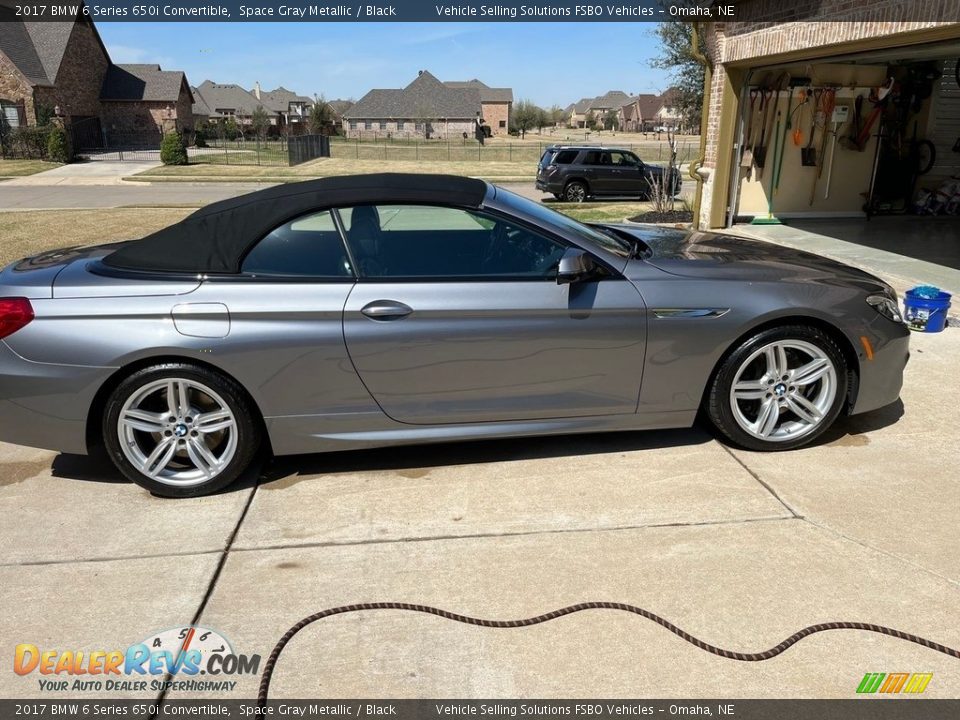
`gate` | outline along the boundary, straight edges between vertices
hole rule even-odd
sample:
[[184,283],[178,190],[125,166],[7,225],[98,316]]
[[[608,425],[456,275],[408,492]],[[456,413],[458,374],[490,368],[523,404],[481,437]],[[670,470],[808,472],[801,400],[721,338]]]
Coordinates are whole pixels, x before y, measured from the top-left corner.
[[330,141],[329,136],[313,134],[293,137],[288,138],[288,157],[290,167],[321,157],[330,157]]

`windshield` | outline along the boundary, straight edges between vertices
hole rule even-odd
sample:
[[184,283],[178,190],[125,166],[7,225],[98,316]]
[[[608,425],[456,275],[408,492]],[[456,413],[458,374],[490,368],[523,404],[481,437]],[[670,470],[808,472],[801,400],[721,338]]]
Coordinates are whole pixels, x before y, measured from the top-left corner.
[[624,258],[630,257],[634,247],[629,241],[614,234],[608,234],[579,222],[542,204],[497,186],[496,191],[498,200],[502,200],[505,205],[531,217],[548,228],[552,227],[562,234],[569,233],[608,252]]

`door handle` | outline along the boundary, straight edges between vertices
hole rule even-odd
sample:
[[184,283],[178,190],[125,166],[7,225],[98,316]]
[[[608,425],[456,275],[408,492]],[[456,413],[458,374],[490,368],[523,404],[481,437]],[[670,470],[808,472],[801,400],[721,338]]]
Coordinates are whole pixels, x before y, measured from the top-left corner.
[[398,301],[386,300],[377,300],[369,303],[361,309],[361,313],[367,317],[374,320],[392,320],[401,319],[409,315],[413,312],[412,308]]

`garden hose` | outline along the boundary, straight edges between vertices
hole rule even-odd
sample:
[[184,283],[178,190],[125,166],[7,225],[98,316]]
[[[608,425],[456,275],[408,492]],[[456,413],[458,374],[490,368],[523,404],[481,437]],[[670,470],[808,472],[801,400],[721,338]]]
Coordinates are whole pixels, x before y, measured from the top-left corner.
[[775,647],[757,653],[741,653],[713,646],[691,635],[662,617],[646,609],[623,603],[598,601],[579,603],[530,618],[514,620],[491,620],[463,615],[430,606],[398,602],[372,602],[334,607],[303,618],[285,633],[271,652],[264,667],[258,694],[258,707],[266,707],[271,679],[277,662],[286,645],[300,630],[319,620],[336,615],[373,610],[400,610],[428,614],[470,625],[491,628],[516,628],[536,625],[578,612],[597,609],[616,610],[639,615],[658,624],[699,649],[724,658],[747,662],[765,661],[776,657],[801,640],[816,633],[832,630],[858,630],[881,634],[917,644],[960,660],[960,651],[909,633],[879,625],[856,622],[828,622],[809,626],[791,635]]

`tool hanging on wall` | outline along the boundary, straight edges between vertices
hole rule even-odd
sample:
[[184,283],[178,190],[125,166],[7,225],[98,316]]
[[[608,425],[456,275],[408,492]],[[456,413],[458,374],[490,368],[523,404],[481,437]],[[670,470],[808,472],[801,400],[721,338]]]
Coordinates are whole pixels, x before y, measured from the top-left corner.
[[818,88],[813,90],[813,103],[811,109],[811,114],[810,133],[807,144],[801,151],[801,161],[802,165],[807,167],[816,166],[817,162],[816,150],[814,146],[816,131],[818,127],[822,127],[824,123],[823,116],[822,100],[824,96],[823,89]]
[[821,128],[821,139],[819,152],[815,158],[817,169],[811,185],[811,189],[809,201],[809,205],[812,206],[815,198],[817,185],[822,175],[827,136],[828,136],[827,125],[832,119],[835,106],[836,90],[832,88],[828,88],[823,91],[819,123]]
[[783,72],[777,78],[774,84],[765,91],[769,93],[767,97],[767,117],[764,122],[760,145],[754,149],[754,157],[758,179],[762,178],[766,157],[767,149],[764,143],[767,136],[776,142],[773,132],[773,114],[769,111],[779,104],[780,93],[787,87],[790,81],[790,73]]
[[784,125],[780,143],[781,150],[774,169],[773,184],[771,191],[771,195],[776,194],[779,188],[779,184],[783,162],[783,158],[786,153],[786,143],[792,123],[793,114],[802,106],[802,99],[804,96],[804,92],[801,88],[798,98],[800,101],[795,109],[793,107],[793,99],[794,93],[791,87],[788,99],[786,121]]
[[[792,137],[794,145],[798,147],[802,146],[803,142],[802,121],[802,115],[803,109],[810,100],[810,95],[808,89],[800,89],[800,102],[794,112],[801,114],[797,121],[797,127],[793,130]],[[787,118],[787,128],[791,127],[793,123],[793,117],[792,115]]]
[[[780,136],[781,120],[781,114],[779,109],[776,114],[776,128],[772,137],[774,137],[774,155],[773,159],[774,171],[774,176],[771,183],[772,187],[775,184],[778,178],[776,177],[777,173],[778,159],[783,159],[777,157],[779,150],[786,150],[778,142],[778,136]],[[771,225],[782,224],[782,222],[773,215],[773,193],[771,187],[771,191],[767,193],[768,201],[768,213],[767,217],[754,217],[751,221],[751,225]]]
[[824,191],[824,199],[828,199],[831,185],[833,164],[838,142],[839,129],[847,120],[849,113],[849,105],[836,106],[831,117],[832,121],[833,127],[831,148]]
[[762,88],[761,108],[762,118],[759,142],[752,148],[754,165],[757,169],[757,174],[758,178],[762,176],[762,170],[764,166],[766,157],[766,127],[771,110],[773,92],[772,88]]
[[753,147],[753,127],[756,110],[756,101],[761,95],[761,91],[757,88],[751,88],[749,92],[750,101],[748,121],[744,144],[744,148],[741,158],[740,167],[744,172],[746,177],[750,179],[754,162]]

